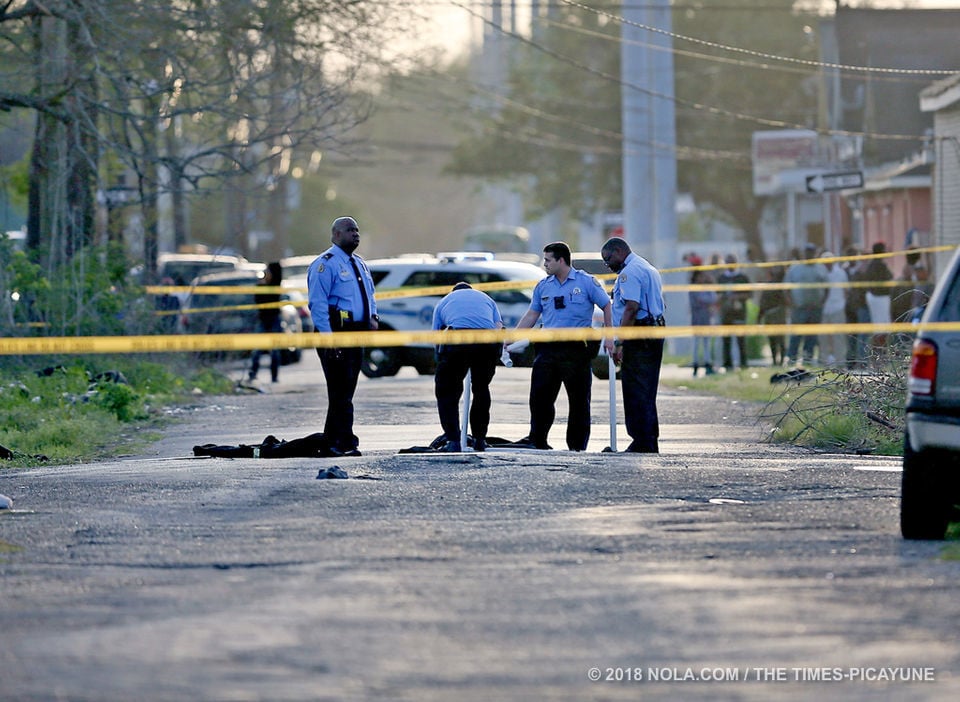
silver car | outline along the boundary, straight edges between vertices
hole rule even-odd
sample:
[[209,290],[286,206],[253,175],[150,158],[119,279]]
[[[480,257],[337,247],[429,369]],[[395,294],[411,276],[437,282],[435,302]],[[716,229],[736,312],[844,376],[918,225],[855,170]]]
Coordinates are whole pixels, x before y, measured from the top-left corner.
[[[960,500],[960,330],[943,331],[921,330],[914,341],[908,381],[901,503],[901,534],[908,539],[943,539],[950,521],[957,518],[956,507]],[[940,280],[922,317],[922,323],[960,322],[960,249],[957,250]]]

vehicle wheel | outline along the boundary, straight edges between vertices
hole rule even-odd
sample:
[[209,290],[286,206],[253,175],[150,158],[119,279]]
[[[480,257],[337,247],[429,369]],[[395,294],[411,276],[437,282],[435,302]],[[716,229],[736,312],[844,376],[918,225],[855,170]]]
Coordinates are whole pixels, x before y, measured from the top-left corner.
[[429,361],[422,362],[415,365],[415,369],[419,375],[434,375],[436,372],[436,363],[433,359]]
[[289,365],[299,363],[302,358],[302,351],[298,348],[289,348],[287,349],[282,349],[280,359],[281,365]]
[[943,540],[952,510],[952,498],[948,496],[945,483],[942,477],[945,469],[944,460],[952,460],[945,456],[937,455],[931,451],[913,452],[907,435],[904,445],[900,523],[903,538],[913,540]]
[[393,376],[397,374],[401,366],[399,349],[392,347],[384,348],[365,348],[361,367],[361,371],[366,377],[373,378]]

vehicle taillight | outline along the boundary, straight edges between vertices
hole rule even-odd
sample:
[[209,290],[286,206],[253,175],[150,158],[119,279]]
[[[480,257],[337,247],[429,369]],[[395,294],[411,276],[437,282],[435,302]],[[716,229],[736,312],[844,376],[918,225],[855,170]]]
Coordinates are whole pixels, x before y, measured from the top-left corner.
[[932,395],[935,387],[937,367],[937,347],[933,342],[922,339],[916,339],[913,345],[908,382],[908,389],[911,394],[920,395]]

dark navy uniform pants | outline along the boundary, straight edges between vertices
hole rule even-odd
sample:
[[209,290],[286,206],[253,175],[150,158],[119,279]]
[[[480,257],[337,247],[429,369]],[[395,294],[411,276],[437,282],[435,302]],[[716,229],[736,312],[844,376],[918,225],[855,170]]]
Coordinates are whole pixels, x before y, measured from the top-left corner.
[[353,399],[357,384],[363,356],[363,348],[343,348],[325,349],[317,349],[326,381],[328,397],[328,407],[323,434],[333,448],[346,451],[358,448],[358,439],[353,433],[354,410]]
[[435,382],[435,392],[441,425],[448,441],[459,441],[461,428],[459,406],[463,390],[463,384],[468,370],[471,374],[471,384],[472,400],[469,412],[470,426],[474,438],[486,439],[490,418],[491,397],[489,387],[494,375],[501,348],[500,343],[449,345],[441,348],[438,354]]
[[626,429],[632,441],[626,451],[630,452],[658,453],[659,428],[656,399],[664,346],[664,339],[635,339],[623,341],[623,359],[620,368]]
[[562,385],[566,390],[569,410],[565,442],[570,450],[585,451],[589,439],[591,422],[590,409],[592,378],[591,361],[597,352],[597,345],[580,342],[555,342],[546,344],[538,344],[531,374],[530,409],[531,414],[530,439],[534,445],[541,447],[547,444],[547,438],[555,418],[555,403]]

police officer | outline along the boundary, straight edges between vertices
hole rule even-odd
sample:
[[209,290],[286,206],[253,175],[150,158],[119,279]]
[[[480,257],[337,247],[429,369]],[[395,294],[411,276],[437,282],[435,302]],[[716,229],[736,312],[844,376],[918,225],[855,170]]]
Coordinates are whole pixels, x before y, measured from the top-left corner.
[[[363,260],[354,254],[360,242],[358,223],[352,217],[340,217],[333,222],[331,238],[333,245],[310,265],[307,273],[309,308],[316,331],[322,333],[377,330],[379,321],[374,296],[374,284],[369,270]],[[338,456],[359,456],[358,439],[353,433],[354,406],[353,399],[360,371],[363,354],[362,347],[346,348],[318,348],[328,392],[328,407],[324,431],[332,453]]]
[[[520,441],[539,449],[550,449],[546,439],[555,418],[555,403],[562,384],[566,390],[569,408],[566,436],[567,448],[576,451],[585,451],[590,434],[591,362],[599,351],[599,342],[571,341],[536,343],[529,400],[531,415],[529,436]],[[536,285],[530,307],[518,323],[517,328],[531,328],[542,316],[543,328],[591,327],[595,306],[602,309],[605,328],[612,325],[610,298],[599,281],[588,273],[571,267],[571,251],[565,242],[553,242],[544,247],[544,267],[548,275]],[[608,352],[614,351],[612,338],[604,341]]]
[[[459,405],[467,372],[471,374],[472,403],[470,409],[470,423],[476,451],[485,451],[490,415],[491,398],[489,386],[494,376],[500,349],[499,342],[487,343],[441,345],[437,351],[437,367],[435,377],[435,391],[440,420],[447,442],[440,450],[446,452],[458,452],[462,450],[461,443]],[[459,282],[438,304],[434,311],[433,330],[503,329],[501,313],[493,300],[486,293],[473,289],[467,282]]]
[[[656,400],[665,339],[626,339],[618,341],[613,357],[621,366],[621,376],[626,429],[632,440],[626,451],[641,453],[659,453],[658,445],[659,429]],[[625,240],[618,236],[607,240],[600,251],[606,265],[618,275],[613,291],[613,319],[619,327],[647,326],[665,326],[663,293],[660,272],[650,263],[633,252]]]

